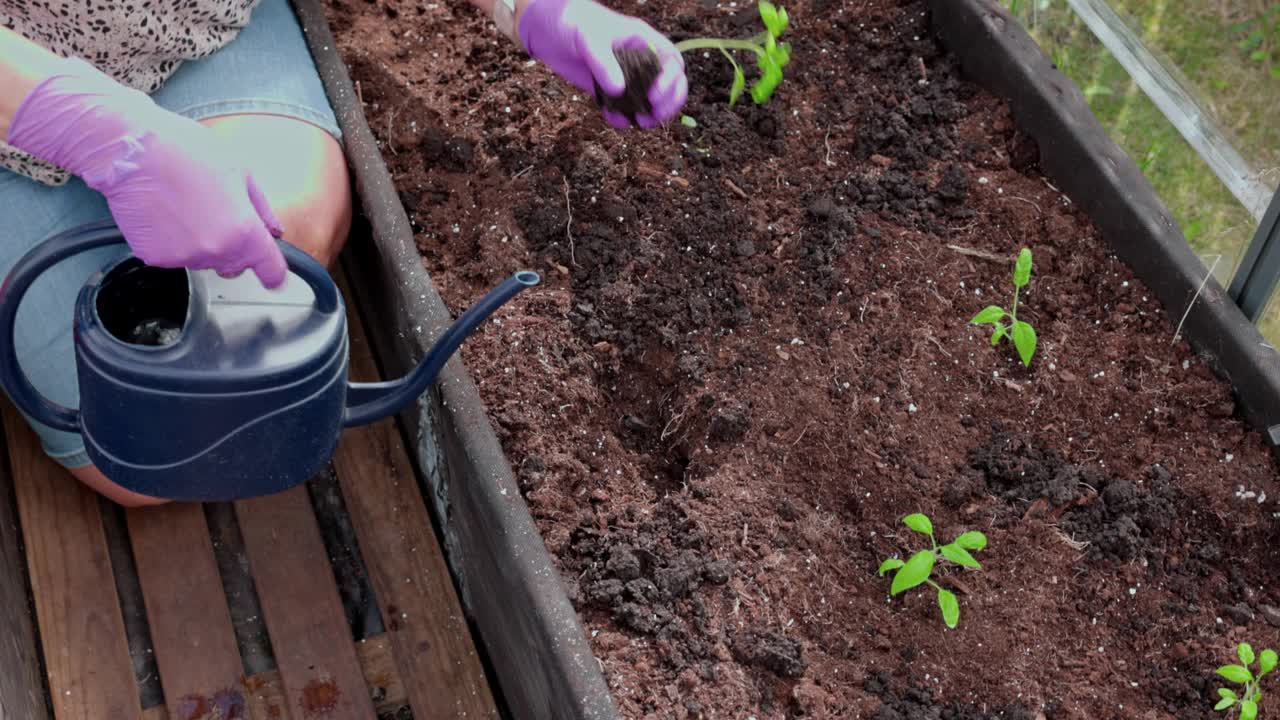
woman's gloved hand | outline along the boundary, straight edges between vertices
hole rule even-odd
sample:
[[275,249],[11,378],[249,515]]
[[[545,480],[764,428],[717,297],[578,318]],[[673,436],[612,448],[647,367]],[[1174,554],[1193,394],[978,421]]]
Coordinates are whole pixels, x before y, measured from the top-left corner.
[[7,143],[31,155],[64,168],[104,195],[118,227],[135,255],[150,266],[214,270],[229,277],[251,268],[266,287],[273,288],[283,283],[288,266],[273,237],[282,235],[282,228],[248,170],[235,160],[236,152],[204,125],[159,107],[148,95],[122,85],[80,59],[66,59],[58,72],[36,86],[20,104],[9,127]]
[[[624,73],[613,52],[614,48],[651,49],[658,54],[662,71],[646,91],[653,113],[636,115],[636,124],[644,128],[653,128],[674,118],[686,102],[688,88],[682,56],[670,40],[643,21],[610,10],[594,0],[532,0],[521,14],[518,31],[522,42],[531,56],[545,63],[560,76],[588,94],[594,94],[596,82],[609,96],[620,96],[625,90]],[[621,114],[605,109],[603,113],[610,124],[618,128],[631,127],[631,122]]]

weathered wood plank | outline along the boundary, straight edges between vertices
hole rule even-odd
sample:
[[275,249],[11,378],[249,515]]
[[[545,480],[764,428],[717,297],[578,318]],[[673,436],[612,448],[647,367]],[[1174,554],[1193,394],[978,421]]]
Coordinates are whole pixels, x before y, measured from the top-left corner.
[[141,717],[141,707],[103,528],[99,498],[41,452],[33,433],[10,403],[4,403],[3,422],[11,442],[10,454],[53,710],[58,720],[96,720],[103,718],[126,720]]
[[234,630],[215,559],[206,518],[200,504],[178,503],[171,505],[130,510],[127,515],[130,538],[149,621],[156,660],[169,714],[187,720],[236,717],[233,708],[244,708],[245,701],[241,686],[243,669]]
[[[416,718],[497,718],[498,712],[421,493],[410,460],[393,419],[345,430],[334,460],[351,521],[355,529],[399,668],[402,673]],[[367,382],[381,380],[358,314],[348,303],[348,313],[352,380]],[[351,296],[340,274],[340,285],[347,297]]]
[[[384,634],[373,636],[356,644],[355,649],[376,711],[380,714],[391,713],[407,705],[408,701],[404,685],[392,657],[389,639]],[[249,713],[247,717],[257,720],[290,720],[279,673],[273,669],[248,677],[244,683]],[[143,720],[167,720],[172,717],[162,705],[144,711]]]
[[[47,717],[43,682],[40,676],[38,652],[30,609],[29,586],[20,545],[13,477],[8,464],[0,461],[0,720],[21,720]],[[25,439],[16,437],[3,444],[10,447]]]
[[374,712],[319,530],[304,486],[299,486],[281,493],[236,503],[236,510],[291,717],[302,719],[322,714],[334,718],[374,718]]

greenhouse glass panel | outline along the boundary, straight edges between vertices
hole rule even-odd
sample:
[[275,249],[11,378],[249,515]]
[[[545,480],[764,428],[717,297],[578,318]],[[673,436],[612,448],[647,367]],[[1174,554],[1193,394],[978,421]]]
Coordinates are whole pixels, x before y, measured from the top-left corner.
[[1280,3],[1252,0],[1003,0],[1057,65],[1081,89],[1095,114],[1114,139],[1137,163],[1181,227],[1194,251],[1223,287],[1228,287],[1280,180],[1280,123],[1272,121],[1280,110]]

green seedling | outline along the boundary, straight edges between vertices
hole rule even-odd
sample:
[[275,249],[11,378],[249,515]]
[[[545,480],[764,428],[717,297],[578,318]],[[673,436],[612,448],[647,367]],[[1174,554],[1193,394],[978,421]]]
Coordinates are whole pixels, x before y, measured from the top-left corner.
[[954,630],[959,620],[959,607],[957,598],[953,593],[940,587],[929,577],[940,559],[962,566],[981,570],[981,565],[970,553],[986,548],[987,538],[979,531],[969,531],[962,533],[950,544],[939,546],[934,535],[931,521],[925,514],[915,513],[904,518],[903,523],[911,529],[929,537],[932,548],[918,552],[905,562],[898,558],[889,558],[880,565],[878,575],[883,577],[886,572],[895,571],[891,587],[891,594],[895,596],[922,584],[928,584],[937,591],[938,602],[945,624]]
[[1009,312],[997,305],[990,305],[979,312],[971,319],[970,324],[990,324],[994,327],[991,343],[993,347],[1005,338],[1010,338],[1025,366],[1029,366],[1037,346],[1037,336],[1033,326],[1017,318],[1018,303],[1020,290],[1028,284],[1032,268],[1032,254],[1028,248],[1023,248],[1017,259],[1013,276],[1015,292],[1012,308]]
[[[789,20],[785,10],[766,0],[762,0],[757,7],[765,29],[754,37],[743,39],[701,37],[684,40],[674,45],[681,54],[706,49],[718,49],[733,65],[734,75],[729,100],[731,106],[736,104],[746,87],[746,74],[730,51],[747,51],[755,53],[761,76],[751,85],[751,96],[758,105],[767,102],[783,79],[782,70],[789,62],[791,50],[789,43],[780,43],[778,39],[788,27]],[[606,95],[597,82],[594,90],[597,101],[605,108],[620,114],[634,122],[640,114],[652,113],[652,107],[647,95],[649,89],[659,77],[662,70],[658,55],[652,47],[615,49],[614,53],[624,74],[625,86],[623,94],[616,96]],[[690,128],[689,121],[682,117],[681,122]]]
[[[1258,704],[1262,696],[1260,689],[1261,679],[1277,667],[1277,653],[1270,649],[1263,650],[1256,658],[1251,646],[1247,643],[1240,643],[1237,647],[1237,655],[1242,663],[1222,666],[1217,669],[1216,673],[1228,680],[1243,685],[1243,690],[1239,693],[1227,688],[1220,688],[1218,692],[1220,699],[1214,709],[1222,712],[1238,706],[1238,720],[1255,720],[1258,714]],[[1258,664],[1256,676],[1248,667],[1254,663],[1256,659]]]
[[734,78],[730,90],[729,99],[730,105],[736,104],[746,87],[746,78],[744,70],[730,52],[734,50],[748,51],[755,54],[761,76],[751,86],[751,97],[758,105],[768,101],[783,78],[782,69],[790,62],[790,43],[779,43],[778,39],[788,27],[789,21],[786,10],[767,1],[760,1],[758,8],[765,30],[750,39],[706,38],[692,38],[676,43],[676,48],[683,53],[706,49],[718,49],[728,60],[734,69]]

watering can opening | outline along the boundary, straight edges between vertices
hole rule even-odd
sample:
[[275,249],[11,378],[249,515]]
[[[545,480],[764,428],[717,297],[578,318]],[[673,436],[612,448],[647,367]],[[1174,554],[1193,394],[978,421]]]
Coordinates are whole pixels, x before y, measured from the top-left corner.
[[166,347],[178,341],[187,322],[191,295],[190,279],[187,270],[180,268],[161,268],[147,265],[137,258],[131,257],[113,267],[103,279],[96,295],[95,310],[99,320],[111,336],[129,345],[148,347]]

